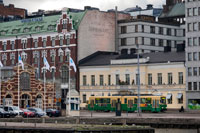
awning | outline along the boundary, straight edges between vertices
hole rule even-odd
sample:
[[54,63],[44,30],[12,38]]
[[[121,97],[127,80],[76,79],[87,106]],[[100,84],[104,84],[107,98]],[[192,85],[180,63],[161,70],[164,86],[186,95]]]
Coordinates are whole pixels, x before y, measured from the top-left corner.
[[183,95],[182,93],[178,93],[177,98],[177,99],[181,99]]
[[166,99],[171,99],[172,94],[167,94]]

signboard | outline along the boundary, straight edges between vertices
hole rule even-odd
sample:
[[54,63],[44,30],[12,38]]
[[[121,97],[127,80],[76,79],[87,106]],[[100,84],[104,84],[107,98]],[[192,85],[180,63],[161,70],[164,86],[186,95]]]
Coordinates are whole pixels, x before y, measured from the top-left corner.
[[21,23],[25,23],[36,22],[40,22],[44,20],[42,19],[44,18],[41,17],[37,18],[25,19],[21,20]]

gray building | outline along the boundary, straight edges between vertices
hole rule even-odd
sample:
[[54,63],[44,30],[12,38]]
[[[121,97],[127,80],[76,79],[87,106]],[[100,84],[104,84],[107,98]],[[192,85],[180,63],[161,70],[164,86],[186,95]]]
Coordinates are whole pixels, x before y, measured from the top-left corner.
[[186,85],[188,108],[191,109],[200,109],[200,29],[199,31],[200,27],[200,1],[188,0],[186,2],[185,0],[186,24],[187,27],[186,32],[186,66],[187,74]]
[[[185,37],[184,30],[184,25],[169,24],[165,23],[156,22],[156,21],[150,18],[146,20],[140,19],[125,20],[119,21],[118,21],[119,41],[119,51],[123,54],[130,54],[135,53],[137,48],[137,43],[139,46],[139,51],[140,53],[159,52],[165,51],[165,47],[168,46],[170,52],[171,51],[175,51],[177,46],[177,44],[184,44]],[[143,17],[147,17],[149,16],[145,16]]]

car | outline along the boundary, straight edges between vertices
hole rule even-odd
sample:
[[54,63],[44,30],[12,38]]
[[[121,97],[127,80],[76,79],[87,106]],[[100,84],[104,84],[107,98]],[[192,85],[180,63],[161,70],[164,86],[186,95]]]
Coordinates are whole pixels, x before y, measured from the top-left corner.
[[50,117],[55,116],[53,117],[57,117],[61,116],[61,112],[60,111],[56,109],[50,109],[52,108],[46,110],[46,114]]
[[11,114],[7,111],[6,111],[2,108],[0,108],[0,117],[3,118],[7,118],[11,117]]
[[22,112],[23,110],[23,115],[22,115],[24,118],[29,117],[35,117],[35,113],[27,109],[23,109]]
[[46,116],[45,115],[47,114],[40,108],[36,108],[30,107],[26,109],[31,110],[29,111],[34,112],[36,117]]
[[18,108],[20,107],[15,106],[11,106],[5,105],[7,106],[0,106],[0,108],[4,108],[4,110],[10,112],[12,116],[22,115],[23,113],[24,112],[20,109]]

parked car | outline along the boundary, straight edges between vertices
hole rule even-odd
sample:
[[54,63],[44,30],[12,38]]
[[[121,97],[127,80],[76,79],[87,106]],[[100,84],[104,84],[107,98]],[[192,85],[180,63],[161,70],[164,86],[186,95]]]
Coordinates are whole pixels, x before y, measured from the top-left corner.
[[35,117],[35,113],[27,109],[25,109],[21,110],[23,111],[23,115],[21,116],[26,117]]
[[24,112],[20,109],[18,108],[20,107],[14,106],[9,106],[5,105],[7,106],[0,106],[0,108],[2,108],[6,111],[10,112],[11,116],[13,116],[22,115],[23,113]]
[[32,112],[34,112],[36,117],[39,117],[47,115],[46,114],[42,109],[38,108],[35,108],[31,107],[27,109],[30,110]]
[[0,117],[3,118],[7,118],[11,117],[11,114],[7,111],[6,111],[2,108],[0,108]]
[[48,109],[47,108],[46,113],[49,117],[56,116],[54,117],[59,117],[61,114],[62,113],[58,110],[56,109]]

